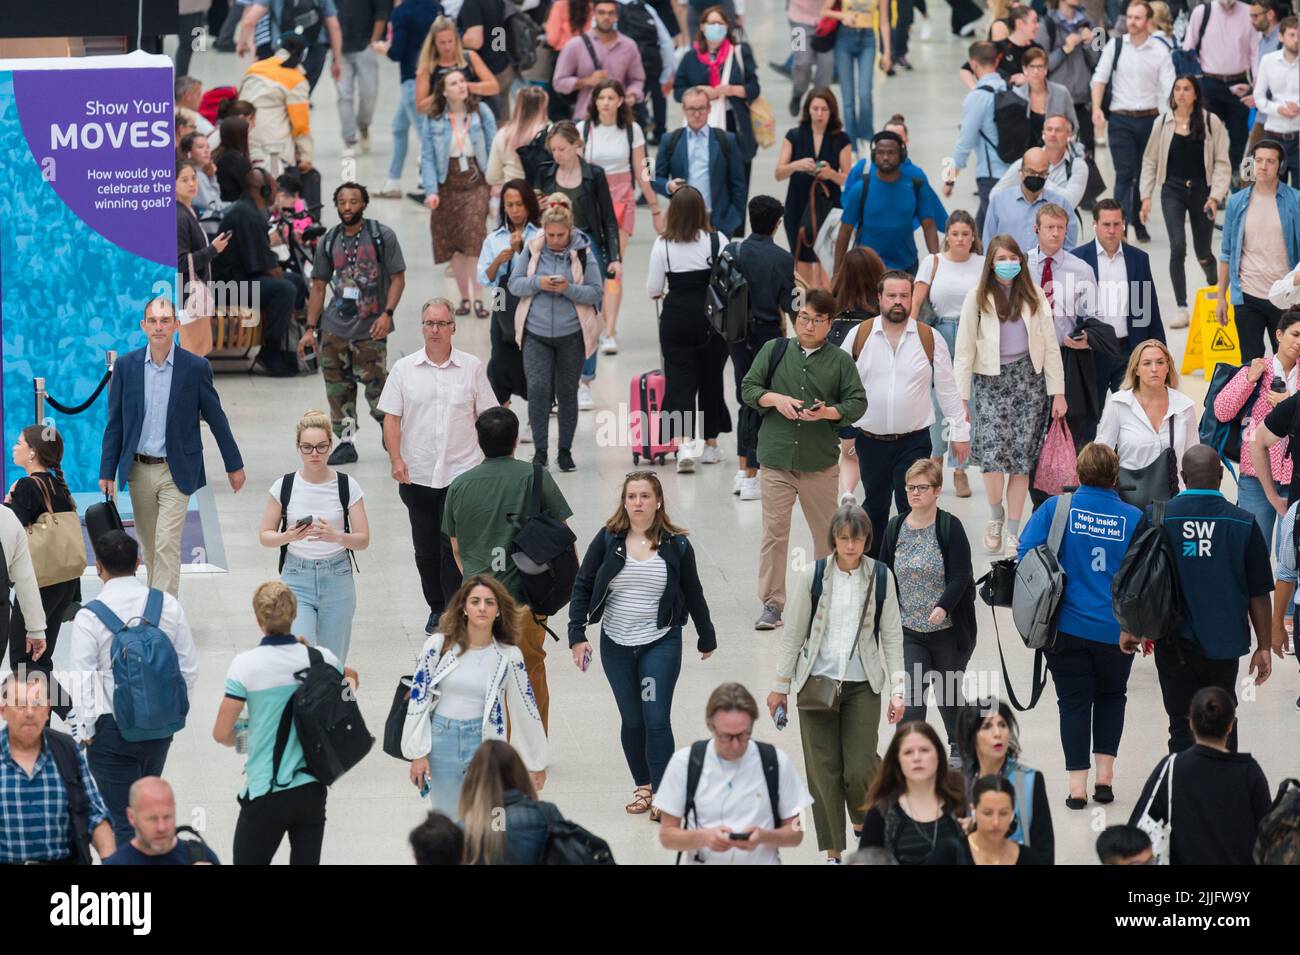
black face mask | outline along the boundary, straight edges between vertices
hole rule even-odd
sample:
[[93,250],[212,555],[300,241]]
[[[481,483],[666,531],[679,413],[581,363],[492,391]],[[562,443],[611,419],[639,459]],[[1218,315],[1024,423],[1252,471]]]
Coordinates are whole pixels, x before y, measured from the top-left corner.
[[1025,188],[1032,192],[1036,193],[1042,191],[1046,184],[1046,178],[1042,176],[1025,176],[1022,181]]

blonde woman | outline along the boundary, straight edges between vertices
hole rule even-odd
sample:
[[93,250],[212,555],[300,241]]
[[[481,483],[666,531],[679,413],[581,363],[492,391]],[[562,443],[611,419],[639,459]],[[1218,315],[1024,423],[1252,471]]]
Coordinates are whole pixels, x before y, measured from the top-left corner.
[[433,23],[421,49],[416,72],[415,102],[417,111],[427,117],[433,110],[433,94],[442,75],[453,70],[463,71],[467,74],[469,92],[480,99],[497,95],[500,91],[499,83],[477,52],[464,48],[454,20],[441,15]]
[[368,548],[369,528],[361,486],[347,475],[327,467],[333,436],[329,415],[315,409],[305,413],[296,426],[296,446],[302,462],[299,469],[276,480],[270,488],[258,534],[262,546],[281,549],[281,579],[297,597],[297,612],[292,632],[332,651],[341,662],[347,660],[356,601],[351,552]]
[[966,295],[959,318],[953,371],[973,422],[970,464],[980,467],[991,512],[983,540],[987,553],[1001,556],[1005,545],[1013,552],[1018,544],[1020,521],[1032,471],[1047,430],[1049,409],[1052,418],[1065,417],[1064,372],[1050,306],[1031,278],[1024,253],[1012,237],[1004,234],[991,238],[978,284]]
[[412,784],[431,800],[431,809],[450,815],[459,814],[462,785],[472,754],[484,739],[506,740],[508,719],[510,739],[527,768],[535,790],[544,787],[547,743],[540,715],[518,643],[520,609],[503,585],[492,576],[477,574],[468,578],[449,602],[435,632],[424,643],[414,675],[403,732],[402,753],[411,761],[409,773]]
[[526,171],[517,150],[532,142],[538,134],[548,127],[548,95],[544,89],[534,86],[525,86],[517,95],[509,122],[500,127],[492,141],[487,164],[487,181],[494,189],[511,180],[527,180]]

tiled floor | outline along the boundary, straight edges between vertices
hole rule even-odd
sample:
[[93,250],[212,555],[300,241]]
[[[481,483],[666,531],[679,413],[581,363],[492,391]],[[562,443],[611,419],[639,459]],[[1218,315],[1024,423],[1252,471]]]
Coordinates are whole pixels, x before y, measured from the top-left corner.
[[[211,845],[228,857],[237,809],[241,758],[211,742],[210,731],[231,656],[258,641],[249,598],[256,584],[275,575],[276,553],[257,546],[256,528],[270,483],[296,464],[292,428],[301,410],[326,407],[319,378],[279,381],[230,374],[217,383],[248,464],[248,484],[238,496],[220,479],[213,487],[230,573],[186,575],[181,595],[201,649],[202,668],[189,727],[174,741],[167,774],[177,788],[180,816],[205,827]],[[760,502],[742,502],[728,493],[735,468],[729,462],[678,477],[670,466],[661,470],[672,515],[692,532],[721,647],[704,663],[687,653],[673,705],[678,746],[703,736],[703,706],[710,689],[723,680],[742,680],[761,701],[772,682],[777,634],[753,631]],[[585,675],[574,668],[564,647],[553,645],[549,665],[552,761],[545,797],[609,841],[621,863],[670,863],[648,819],[623,814],[632,787],[620,750],[616,709],[598,665]],[[372,730],[380,731],[397,677],[409,671],[422,641],[424,617],[407,524],[372,422],[365,421],[359,437],[361,461],[349,469],[364,489],[372,527],[372,548],[360,555],[359,598],[350,662],[362,673],[361,701]],[[617,357],[601,357],[593,412],[582,414],[575,449],[579,470],[555,477],[577,512],[573,522],[583,547],[615,506],[620,480],[631,464],[629,449],[616,443],[630,376],[658,364],[654,312],[643,291],[651,228],[643,211],[629,253]],[[1164,748],[1166,721],[1150,659],[1136,661],[1130,683],[1128,724],[1118,762],[1114,806],[1068,812],[1053,690],[1022,723],[1024,760],[1047,773],[1060,862],[1091,863],[1094,837],[1107,824],[1126,820],[1140,787]],[[405,768],[377,749],[331,791],[324,860],[331,863],[407,861],[406,833],[423,815]],[[911,155],[935,181],[955,138],[963,89],[955,75],[966,45],[946,37],[947,10],[937,9],[932,41],[913,41],[914,72],[877,80],[876,119],[902,111],[911,125]],[[1287,658],[1264,688],[1243,690],[1241,737],[1273,782],[1297,772],[1296,658]],[[397,230],[408,262],[408,287],[391,343],[393,359],[420,346],[415,306],[436,293],[454,297],[451,279],[431,264],[427,212],[405,199],[372,202],[369,213]],[[748,21],[767,96],[787,129],[789,84],[766,67],[767,59],[781,59],[785,20],[776,0],[751,0]],[[327,74],[316,91],[312,119],[327,195],[339,180],[340,146],[334,86]],[[378,189],[387,166],[398,71],[385,63],[372,155],[358,158],[358,178]],[[992,620],[980,605],[980,639],[972,665],[984,685],[995,685],[999,671]],[[210,53],[195,56],[193,69],[207,86],[234,81],[234,56]],[[1154,215],[1152,253],[1166,315],[1172,310],[1163,224]],[[1030,659],[1005,616],[1000,621],[1017,688],[1028,685]],[[987,510],[978,498],[958,502],[947,489],[943,500],[978,541]],[[753,191],[783,196],[785,187],[772,179],[777,149],[761,151],[753,167]],[[487,322],[462,319],[455,343],[486,358],[488,354]],[[781,745],[803,768],[796,720],[782,733],[764,716],[757,735]],[[973,180],[967,174],[947,208],[975,208]],[[812,839],[785,854],[786,862],[815,863],[820,857]],[[222,472],[213,441],[207,440],[209,474]],[[794,545],[810,543],[801,517],[795,517]],[[413,147],[403,184],[410,190],[417,182]],[[1199,399],[1203,384],[1198,377],[1184,386]],[[1187,333],[1173,333],[1176,355]],[[977,575],[987,559],[976,555]]]

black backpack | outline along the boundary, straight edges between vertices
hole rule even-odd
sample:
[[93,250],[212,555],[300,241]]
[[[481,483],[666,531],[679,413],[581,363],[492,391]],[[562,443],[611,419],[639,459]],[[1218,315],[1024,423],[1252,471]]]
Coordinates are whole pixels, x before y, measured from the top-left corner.
[[[860,195],[858,224],[854,230],[854,243],[859,245],[864,244],[859,240],[865,223],[865,215],[871,178],[870,174],[872,167],[870,163],[863,166]],[[914,176],[909,176],[918,210],[920,202],[920,196],[923,185],[922,179]],[[843,191],[847,191],[847,185]]]
[[997,132],[997,143],[990,142],[1001,160],[1008,163],[1021,159],[1029,147],[1031,139],[1030,106],[1029,100],[1018,95],[1011,89],[996,91],[983,87],[978,87],[994,95],[994,120]]
[[519,147],[516,151],[524,171],[524,179],[535,188],[538,186],[538,175],[543,166],[553,160],[546,146],[546,139],[551,129],[547,126],[540,130],[531,141]]
[[547,823],[547,836],[539,864],[546,865],[616,865],[615,860],[607,842],[579,825],[565,818],[552,803],[539,801],[536,805]]
[[[324,25],[324,18],[315,0],[284,0],[279,17],[272,16],[272,22],[276,31],[281,35],[291,33],[301,37],[307,47],[313,46],[319,37]],[[273,34],[271,38],[272,46],[278,45],[279,36]]]
[[305,771],[327,786],[331,785],[347,771],[361,761],[373,746],[374,739],[366,728],[360,709],[351,689],[337,669],[326,661],[317,648],[308,646],[309,667],[294,674],[300,684],[284,708],[278,729],[273,753],[272,792],[277,789],[281,759],[288,742],[291,726],[296,729],[305,759]]
[[[377,263],[381,276],[381,287],[387,287],[389,276],[385,263],[384,250],[384,245],[381,226],[376,220],[365,219],[364,222],[375,250]],[[323,238],[325,255],[333,268],[333,250],[339,235],[344,228],[340,223],[328,231]]]
[[537,62],[538,48],[544,36],[544,29],[510,0],[500,0],[502,7],[502,17],[506,35],[506,53],[512,66],[522,73],[533,68]]
[[1144,639],[1157,640],[1177,634],[1183,621],[1183,603],[1175,554],[1163,526],[1166,501],[1154,501],[1151,507],[1151,524],[1130,545],[1111,583],[1112,610],[1116,620],[1125,632]]
[[[283,534],[287,529],[287,509],[292,493],[296,472],[291,472],[283,475],[279,499],[281,507],[279,530]],[[338,493],[343,512],[343,533],[350,533],[349,507],[350,497],[350,488],[348,475],[340,471],[336,472],[338,477]],[[288,550],[288,545],[281,545],[278,570],[282,572]],[[347,552],[354,569],[359,572],[353,552],[349,548]]]
[[[702,774],[709,740],[692,742],[689,754],[686,785],[685,804],[681,818],[681,828],[689,828],[689,817],[694,813],[698,824],[698,816],[695,805],[695,797]],[[779,828],[781,824],[779,793],[779,765],[776,747],[771,744],[754,740],[759,754],[774,821],[773,828]],[[680,864],[682,853],[678,852],[675,864]]]
[[1300,837],[1295,833],[1300,832],[1300,780],[1289,778],[1282,782],[1270,810],[1260,822],[1252,859],[1256,865],[1300,865]]
[[[581,90],[576,87],[570,93],[563,93],[551,86],[548,104],[548,118],[554,122],[575,119],[574,112]],[[586,48],[593,65],[593,70],[599,70],[603,68],[590,37],[585,32],[578,35]]]
[[719,251],[720,240],[717,233],[710,234],[712,253],[712,268],[706,292],[705,313],[713,330],[729,345],[745,341],[749,337],[751,316],[748,279],[736,263],[734,242]]
[[92,865],[90,830],[90,801],[80,770],[76,742],[68,735],[47,727],[44,732],[46,747],[64,784],[67,795],[69,846],[72,864]]
[[630,0],[619,3],[617,31],[635,42],[639,50],[647,84],[657,84],[663,67],[662,57],[658,46],[658,32],[649,7],[641,0]]
[[540,463],[534,463],[528,514],[521,521],[518,515],[507,515],[517,528],[511,547],[511,558],[521,573],[526,602],[534,615],[548,617],[557,613],[569,602],[579,566],[576,548],[576,535],[564,522],[543,510],[542,495],[544,469]]
[[1264,385],[1264,378],[1262,374],[1248,397],[1236,414],[1226,422],[1220,421],[1215,413],[1214,405],[1218,395],[1245,365],[1241,366],[1220,362],[1215,365],[1204,401],[1204,409],[1199,423],[1198,434],[1200,443],[1213,447],[1235,478],[1237,474],[1228,462],[1240,462],[1242,449],[1242,433],[1245,418],[1253,416],[1253,410]]

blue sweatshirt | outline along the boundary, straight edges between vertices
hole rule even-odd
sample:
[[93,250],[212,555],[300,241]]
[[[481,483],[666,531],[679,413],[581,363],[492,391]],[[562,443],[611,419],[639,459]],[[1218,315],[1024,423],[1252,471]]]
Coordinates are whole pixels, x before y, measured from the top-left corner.
[[[532,247],[526,244],[521,252],[516,255],[508,284],[509,292],[519,298],[533,296],[525,322],[525,331],[542,338],[560,338],[582,331],[575,303],[600,307],[603,295],[603,285],[594,254],[590,254],[588,241],[580,230],[574,229],[567,249],[557,253],[543,241],[536,270],[532,276],[528,275]],[[561,294],[540,290],[541,277],[558,275],[570,280],[569,286]],[[572,283],[571,251],[577,250],[582,260],[583,283],[577,286]]]
[[[1111,612],[1111,582],[1143,517],[1139,509],[1122,501],[1116,491],[1084,486],[1074,492],[1058,557],[1067,577],[1059,618],[1059,632],[1102,643],[1119,645],[1119,627]],[[1034,511],[1021,536],[1017,556],[1021,559],[1031,549],[1046,542],[1059,499],[1054,496]]]

